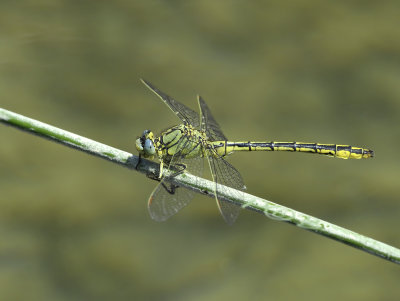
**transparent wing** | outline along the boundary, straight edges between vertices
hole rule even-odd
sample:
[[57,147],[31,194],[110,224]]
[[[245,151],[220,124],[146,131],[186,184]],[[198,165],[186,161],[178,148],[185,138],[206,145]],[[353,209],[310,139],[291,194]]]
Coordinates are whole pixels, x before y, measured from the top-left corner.
[[187,123],[197,128],[200,126],[199,118],[199,114],[177,101],[161,91],[149,82],[142,79],[140,80],[165,103],[182,121]]
[[234,223],[240,213],[241,207],[238,206],[220,199],[220,195],[224,190],[226,186],[234,188],[238,190],[236,197],[240,199],[242,198],[242,193],[246,188],[244,184],[243,180],[239,172],[230,164],[217,154],[215,152],[215,156],[209,156],[208,159],[210,166],[212,174],[213,179],[215,183],[215,192],[217,204],[220,211],[226,222],[230,225]]
[[152,193],[149,199],[148,204],[148,208],[151,218],[159,222],[164,221],[175,214],[183,208],[190,202],[193,197],[193,192],[189,190],[182,187],[177,187],[163,179],[157,186]]
[[[148,208],[151,218],[157,221],[164,221],[185,207],[192,199],[194,195],[193,191],[178,186],[168,182],[166,178],[163,178],[160,183],[154,190],[151,195],[148,202]],[[184,158],[181,151],[173,156],[168,167],[169,168],[173,166],[179,169],[182,168],[194,175],[202,177],[204,162],[203,156],[189,159]],[[184,149],[185,145],[179,145],[180,149]]]
[[[231,187],[239,190],[236,197],[241,199],[241,193],[246,189],[242,178],[239,172],[230,164],[220,156],[211,147],[208,160],[215,185],[215,192],[217,204],[221,214],[228,224],[233,224],[239,215],[241,208],[231,203],[221,200],[219,196],[223,191],[225,186]],[[198,100],[201,112],[201,129],[205,131],[210,141],[227,140],[220,127],[212,115],[210,110],[201,96],[198,96]]]
[[215,141],[222,140],[226,141],[227,139],[220,128],[220,127],[212,115],[210,110],[205,102],[202,97],[198,95],[198,101],[201,112],[201,129],[206,132],[207,135],[210,141]]

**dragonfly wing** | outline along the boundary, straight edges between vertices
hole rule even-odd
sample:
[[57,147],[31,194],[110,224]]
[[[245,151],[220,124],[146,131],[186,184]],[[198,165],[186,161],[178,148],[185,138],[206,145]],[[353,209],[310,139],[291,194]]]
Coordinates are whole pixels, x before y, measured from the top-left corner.
[[239,172],[230,164],[217,154],[215,152],[215,156],[209,156],[208,159],[210,166],[212,174],[213,179],[215,183],[215,192],[217,204],[220,211],[226,222],[230,225],[234,223],[238,216],[240,212],[241,207],[231,203],[221,200],[220,195],[224,190],[226,186],[231,187],[239,191],[235,197],[242,200],[242,193],[246,188],[244,184],[243,180]]
[[[230,164],[220,156],[211,147],[208,159],[213,179],[215,183],[215,194],[218,207],[226,222],[231,225],[235,222],[240,212],[240,207],[228,202],[221,200],[220,195],[223,191],[225,186],[235,188],[238,192],[236,197],[241,199],[241,194],[245,189],[243,180],[239,172]],[[210,141],[227,140],[226,136],[223,133],[219,125],[213,117],[209,108],[201,96],[198,96],[198,101],[201,112],[201,129],[206,132],[207,136]]]
[[201,96],[198,96],[198,101],[201,113],[201,129],[206,132],[207,135],[210,140],[213,141],[221,140],[226,141],[227,139],[225,135],[223,133],[220,127],[212,115],[210,110],[205,102]]
[[143,79],[140,80],[165,103],[181,120],[195,127],[199,127],[200,125],[199,118],[199,114],[174,99],[163,92],[161,91],[149,82]]
[[[155,221],[164,221],[185,207],[192,199],[194,195],[193,191],[187,189],[168,182],[168,178],[163,177],[159,185],[155,188],[150,197],[148,203],[148,207],[150,215]],[[169,169],[173,168],[183,171],[187,171],[196,176],[201,176],[203,171],[204,161],[201,156],[189,159],[185,158],[182,154],[182,149],[183,151],[186,145],[180,145],[179,148],[181,151],[177,152],[172,158],[167,168]]]
[[159,222],[164,221],[175,214],[183,208],[190,202],[193,197],[193,192],[187,189],[180,187],[168,182],[163,179],[157,186],[152,193],[149,199],[148,204],[148,208],[151,218]]

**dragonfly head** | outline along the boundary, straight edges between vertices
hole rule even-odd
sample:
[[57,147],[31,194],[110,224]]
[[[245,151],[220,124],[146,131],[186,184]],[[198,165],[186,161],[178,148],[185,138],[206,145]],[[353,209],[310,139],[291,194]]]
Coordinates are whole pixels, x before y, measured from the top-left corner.
[[156,153],[154,142],[154,133],[149,130],[145,130],[141,136],[136,140],[136,147],[140,155],[142,155],[146,158],[153,158]]

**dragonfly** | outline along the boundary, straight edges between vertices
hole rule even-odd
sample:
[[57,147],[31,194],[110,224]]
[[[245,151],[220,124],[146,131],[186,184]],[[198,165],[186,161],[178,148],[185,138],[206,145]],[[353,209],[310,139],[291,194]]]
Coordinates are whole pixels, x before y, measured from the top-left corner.
[[[204,161],[208,162],[213,182],[215,199],[221,215],[228,224],[233,224],[238,217],[241,207],[222,199],[222,195],[226,187],[234,188],[239,199],[241,194],[246,190],[241,174],[224,158],[235,151],[279,151],[304,152],[318,154],[345,159],[359,159],[370,158],[374,156],[374,152],[369,149],[345,145],[297,142],[260,142],[244,141],[234,142],[227,139],[202,97],[198,95],[197,100],[200,112],[196,112],[161,91],[149,82],[141,79],[143,83],[163,101],[182,122],[178,125],[171,127],[156,136],[151,130],[145,130],[136,141],[136,147],[140,157],[160,160],[160,169],[158,178],[160,182],[153,191],[148,200],[148,208],[151,218],[157,221],[165,221],[187,205],[192,199],[194,195],[193,191],[173,184],[167,180],[183,172],[188,172],[201,178],[204,167]],[[169,170],[178,170],[167,177],[164,172],[165,168]]]

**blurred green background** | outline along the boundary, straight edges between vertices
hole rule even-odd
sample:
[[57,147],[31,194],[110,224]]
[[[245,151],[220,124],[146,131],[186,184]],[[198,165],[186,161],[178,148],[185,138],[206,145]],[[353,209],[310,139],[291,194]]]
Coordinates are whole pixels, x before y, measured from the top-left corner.
[[[143,77],[188,106],[197,109],[195,98],[197,92],[204,97],[227,136],[235,140],[275,140],[349,144],[375,149],[376,158],[369,160],[344,160],[294,153],[238,153],[229,159],[241,172],[250,193],[315,216],[400,248],[399,158],[400,136],[400,50],[399,1],[136,1],[2,1],[0,5],[0,106],[10,110],[134,153],[134,140],[144,129],[161,130],[179,121],[138,79]],[[0,300],[284,300],[398,300],[400,275],[398,266],[344,245],[286,224],[273,221],[253,212],[243,211],[232,228],[225,224],[212,199],[199,196],[185,209],[165,223],[156,223],[148,216],[146,201],[156,183],[133,171],[0,124]]]

